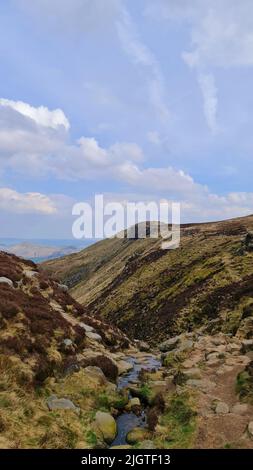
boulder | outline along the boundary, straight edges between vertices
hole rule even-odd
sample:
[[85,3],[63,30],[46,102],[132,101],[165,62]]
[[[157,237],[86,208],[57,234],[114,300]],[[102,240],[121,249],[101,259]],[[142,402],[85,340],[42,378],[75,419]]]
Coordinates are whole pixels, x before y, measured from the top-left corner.
[[58,288],[59,288],[64,292],[68,292],[68,286],[64,284],[58,284]]
[[86,323],[80,322],[79,325],[82,329],[83,328],[86,332],[91,333],[89,332],[94,332],[94,328],[90,326],[85,324]]
[[73,342],[70,338],[65,338],[62,342],[61,346],[61,350],[66,353],[71,354],[75,352],[75,346]]
[[140,351],[144,352],[148,352],[150,350],[150,346],[147,342],[143,341],[140,341],[138,346],[139,346]]
[[102,338],[99,334],[92,332],[86,332],[86,336],[90,339],[98,342],[102,342]]
[[159,345],[159,348],[161,352],[167,352],[172,350],[176,348],[176,347],[179,342],[179,336],[177,336],[169,339],[163,342]]
[[95,420],[96,424],[98,428],[101,432],[103,436],[104,441],[108,444],[110,444],[115,438],[117,434],[117,427],[115,419],[108,413],[99,411],[96,413]]
[[248,428],[248,432],[251,437],[253,437],[253,421],[251,421],[250,423],[249,421]]
[[187,386],[189,386],[200,390],[204,392],[208,392],[213,390],[216,386],[216,385],[212,380],[212,382],[206,379],[191,379],[187,381]]
[[96,380],[99,384],[104,385],[107,383],[107,380],[103,372],[99,367],[93,366],[88,366],[84,368],[84,370],[89,376],[90,377]]
[[0,277],[0,283],[5,284],[6,284],[10,287],[14,287],[13,281],[12,280],[8,278],[3,276],[4,277]]
[[76,407],[72,401],[68,399],[64,398],[58,398],[57,396],[53,395],[49,397],[47,401],[47,405],[50,411],[57,410],[72,410],[78,412],[80,411],[78,407]]
[[180,345],[176,350],[176,352],[180,352],[179,353],[188,351],[193,348],[194,343],[193,341],[189,339],[187,339],[183,340],[180,344]]
[[150,433],[147,429],[138,427],[137,427],[135,428],[134,428],[127,433],[126,440],[128,444],[135,444],[139,442],[143,441],[149,438],[150,434]]
[[218,414],[225,414],[229,413],[229,406],[224,402],[218,402],[215,409],[215,413]]
[[118,368],[119,372],[119,375],[121,375],[126,373],[133,369],[133,365],[130,363],[124,360],[119,360],[121,361],[117,361]]
[[25,270],[23,271],[25,276],[30,279],[39,274],[38,273],[37,271],[29,270]]
[[130,411],[132,411],[138,414],[141,410],[141,403],[139,398],[137,397],[132,397],[128,402],[125,407],[125,410],[129,412]]
[[253,339],[246,339],[242,341],[241,352],[244,354],[248,352],[253,350]]

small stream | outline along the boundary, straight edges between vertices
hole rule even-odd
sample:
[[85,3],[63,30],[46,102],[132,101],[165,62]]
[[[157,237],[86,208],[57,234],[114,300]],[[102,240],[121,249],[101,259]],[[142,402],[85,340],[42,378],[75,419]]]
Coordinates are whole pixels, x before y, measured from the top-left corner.
[[[129,357],[125,360],[133,365],[133,369],[128,372],[120,377],[118,381],[118,390],[125,388],[138,383],[138,376],[141,369],[157,369],[161,366],[161,362],[155,357],[147,354],[140,358]],[[146,424],[146,413],[144,408],[139,416],[138,416],[132,412],[125,412],[117,417],[116,421],[117,423],[117,428],[118,432],[116,437],[110,446],[117,446],[127,444],[126,440],[126,436],[128,432],[132,429],[136,427],[144,427]],[[131,398],[131,394],[129,392],[129,398]]]

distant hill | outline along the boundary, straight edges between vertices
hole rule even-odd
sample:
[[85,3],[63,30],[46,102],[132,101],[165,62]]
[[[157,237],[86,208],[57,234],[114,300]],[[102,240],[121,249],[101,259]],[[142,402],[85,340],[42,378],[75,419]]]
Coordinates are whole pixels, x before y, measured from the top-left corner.
[[182,225],[180,247],[175,250],[162,250],[160,239],[108,239],[95,244],[82,251],[57,260],[46,262],[42,267],[53,272],[70,287],[72,295],[94,316],[101,317],[121,328],[133,338],[145,339],[154,343],[159,340],[186,330],[190,331],[202,325],[209,325],[210,329],[216,328],[228,333],[235,333],[240,330],[242,335],[250,335],[249,328],[250,317],[253,312],[253,253],[248,232],[253,231],[253,216],[240,218],[221,222]]
[[32,260],[38,262],[49,259],[56,258],[70,254],[78,251],[78,248],[74,246],[70,246],[62,247],[38,245],[33,243],[27,242],[22,242],[17,244],[9,245],[0,245],[0,250],[8,252],[24,258]]

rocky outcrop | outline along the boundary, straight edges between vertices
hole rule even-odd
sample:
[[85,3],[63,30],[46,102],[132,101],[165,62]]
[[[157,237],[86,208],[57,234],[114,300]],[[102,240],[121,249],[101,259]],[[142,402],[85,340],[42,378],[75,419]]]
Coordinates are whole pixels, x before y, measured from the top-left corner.
[[108,444],[109,444],[115,439],[117,432],[117,428],[115,420],[109,413],[99,411],[96,413],[95,420],[96,424],[98,428],[101,432],[103,436],[104,441]]

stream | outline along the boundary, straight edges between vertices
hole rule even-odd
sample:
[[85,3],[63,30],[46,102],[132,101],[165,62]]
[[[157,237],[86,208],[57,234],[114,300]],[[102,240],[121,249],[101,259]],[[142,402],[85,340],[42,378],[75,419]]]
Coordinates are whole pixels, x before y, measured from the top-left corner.
[[[147,354],[140,358],[129,357],[125,360],[133,365],[133,369],[128,372],[120,377],[118,381],[118,390],[125,388],[138,383],[138,376],[141,369],[157,369],[161,366],[161,362],[155,357],[151,355]],[[132,429],[136,427],[144,427],[146,424],[146,412],[144,408],[139,416],[132,412],[125,412],[117,417],[116,421],[117,423],[117,428],[118,432],[116,437],[110,446],[116,446],[123,445],[127,444],[126,440],[126,436],[128,432]],[[131,394],[129,392],[129,398],[131,398]]]

